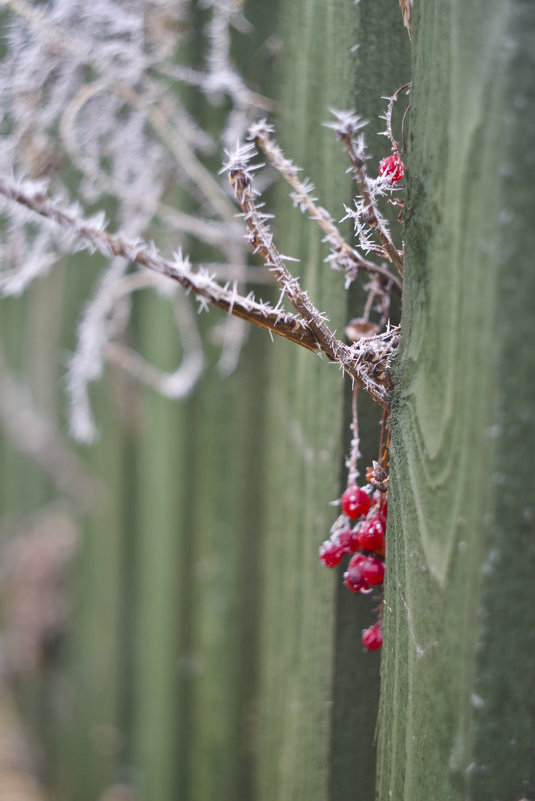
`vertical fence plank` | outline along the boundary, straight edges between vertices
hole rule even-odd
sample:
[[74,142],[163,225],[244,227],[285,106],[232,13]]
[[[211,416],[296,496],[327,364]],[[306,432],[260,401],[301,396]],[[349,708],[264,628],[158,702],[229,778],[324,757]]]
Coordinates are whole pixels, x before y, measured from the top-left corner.
[[[272,345],[268,398],[268,443],[266,493],[266,536],[262,567],[264,590],[263,597],[260,702],[261,726],[258,777],[259,799],[325,799],[328,787],[335,576],[320,566],[316,553],[331,524],[332,510],[327,504],[338,495],[343,382],[340,375],[308,353],[295,353],[285,342]],[[280,131],[284,150],[316,184],[322,201],[336,217],[343,216],[343,201],[351,198],[343,152],[321,124],[329,118],[329,108],[346,108],[354,105],[351,93],[354,61],[350,49],[355,42],[354,6],[350,3],[297,2],[284,6],[280,32],[284,39]],[[296,217],[281,186],[277,218],[278,242],[283,252],[301,258],[297,271],[317,304],[327,312],[333,326],[340,329],[344,324],[345,300],[341,277],[332,274],[322,260],[326,255],[310,222]]]
[[229,800],[251,794],[251,757],[255,747],[254,734],[250,727],[256,689],[258,605],[258,563],[262,531],[258,494],[259,471],[263,448],[263,381],[266,340],[259,331],[248,346],[238,371],[230,380],[222,381],[214,375],[206,382],[199,402],[195,460],[196,504],[193,516],[193,570],[191,650],[198,660],[197,670],[190,683],[193,697],[190,751],[191,767],[189,797],[193,800],[216,796]]
[[[55,699],[57,708],[50,722],[49,738],[54,741],[53,763],[50,767],[55,785],[69,797],[75,795],[88,801],[98,798],[104,787],[113,782],[115,765],[120,756],[124,740],[120,718],[122,595],[122,565],[123,551],[122,532],[123,512],[124,450],[123,431],[114,401],[115,380],[108,373],[100,385],[90,388],[93,409],[99,434],[95,445],[80,448],[80,454],[99,483],[99,489],[91,507],[79,517],[81,539],[75,563],[67,585],[71,596],[72,610],[63,654],[57,665],[59,680],[53,676],[48,686],[43,688],[45,699]],[[69,257],[66,269],[62,326],[62,335],[72,353],[81,306],[94,290],[95,259],[85,253]],[[67,403],[63,373],[66,368],[56,352],[57,366],[62,375],[58,400],[58,417],[63,417],[61,410]]]
[[[121,625],[122,496],[121,489],[123,465],[122,454],[122,437],[114,419],[108,413],[108,397],[101,406],[96,402],[97,415],[101,408],[105,414],[99,415],[100,441],[91,451],[90,461],[107,492],[99,501],[91,517],[83,523],[80,550],[70,584],[73,588],[73,614],[67,651],[67,662],[62,671],[66,692],[65,707],[55,723],[58,738],[55,769],[60,784],[68,795],[90,800],[98,797],[103,788],[114,780],[114,766],[121,750],[123,735],[120,728],[119,690],[122,679],[120,671]],[[100,398],[108,396],[106,383],[97,391]],[[52,685],[47,689],[49,693],[57,692]]]
[[[134,532],[131,545],[135,550],[133,571],[131,623],[132,694],[130,698],[132,728],[132,757],[142,795],[151,798],[172,799],[177,776],[176,738],[183,722],[177,719],[178,710],[175,706],[177,683],[177,665],[184,613],[181,586],[185,573],[182,555],[186,534],[183,523],[191,484],[186,460],[188,439],[186,435],[188,406],[162,398],[147,390],[140,396],[140,425],[134,452],[133,504],[135,509]],[[139,302],[138,334],[145,358],[165,369],[172,369],[180,357],[169,306],[164,299],[146,295]]]
[[533,122],[533,5],[526,2],[441,4],[430,1],[415,5],[414,67],[408,183],[406,284],[404,290],[404,339],[398,374],[399,388],[394,411],[385,644],[380,733],[380,799],[529,798],[534,793],[534,708],[528,682],[535,663],[532,616],[534,559],[532,509],[533,485],[533,352],[527,333],[532,324],[533,269],[533,152],[529,143]]

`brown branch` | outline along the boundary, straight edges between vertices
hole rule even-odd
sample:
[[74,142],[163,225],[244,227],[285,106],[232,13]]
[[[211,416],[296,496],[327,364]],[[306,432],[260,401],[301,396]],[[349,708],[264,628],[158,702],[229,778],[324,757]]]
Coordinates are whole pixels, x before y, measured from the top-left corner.
[[389,234],[376,211],[375,204],[370,192],[364,159],[360,156],[352,141],[351,137],[341,138],[351,162],[362,200],[364,220],[370,228],[374,230],[382,244],[385,254],[401,275],[403,274],[403,257],[396,247]]
[[[408,95],[412,86],[412,82],[407,82],[402,86],[389,98],[382,98],[389,100],[387,111],[384,117],[386,124],[386,129],[382,135],[386,135],[389,139],[392,145],[392,151],[397,154],[399,150],[399,144],[393,135],[392,124],[392,117],[394,105],[403,91],[406,90]],[[402,128],[402,133],[405,119],[408,109],[406,109],[403,117]],[[404,147],[404,141],[403,144],[403,149]]]
[[332,217],[326,209],[317,205],[311,196],[308,186],[298,178],[297,173],[298,168],[286,159],[280,147],[273,139],[268,136],[269,126],[262,127],[260,123],[253,127],[251,134],[255,136],[256,141],[270,162],[280,173],[295,191],[295,201],[302,211],[306,210],[311,220],[317,224],[325,233],[329,242],[335,251],[333,260],[345,270],[352,267],[357,270],[361,269],[378,276],[384,287],[390,285],[400,296],[402,292],[402,282],[386,268],[376,264],[366,259],[346,242],[334,224]]
[[[176,281],[187,290],[193,291],[203,307],[212,305],[317,353],[322,353],[331,361],[337,364],[383,408],[388,408],[389,375],[385,370],[377,371],[377,365],[370,371],[365,359],[361,359],[358,350],[337,340],[324,321],[323,317],[300,287],[296,278],[289,273],[276,249],[266,241],[253,241],[256,250],[264,257],[266,264],[279,280],[284,282],[285,293],[294,304],[304,319],[257,301],[250,295],[246,297],[240,295],[235,288],[221,287],[202,269],[195,270],[179,252],[173,261],[163,258],[154,245],[148,245],[140,240],[128,241],[103,230],[102,224],[92,224],[78,217],[76,213],[60,207],[38,189],[29,190],[0,176],[0,194],[28,208],[41,216],[54,222],[63,229],[80,238],[106,257],[121,257]],[[242,177],[234,176],[238,183],[238,192],[242,193]],[[271,235],[265,229],[265,233],[270,240]]]
[[362,216],[365,223],[375,232],[381,243],[380,251],[388,258],[402,276],[403,271],[403,255],[396,247],[381,217],[376,208],[375,202],[370,187],[366,170],[363,145],[355,142],[354,137],[355,132],[365,124],[358,115],[348,112],[333,112],[337,118],[336,123],[330,123],[329,127],[334,129],[348,155],[359,190],[361,201],[359,205],[362,209]]

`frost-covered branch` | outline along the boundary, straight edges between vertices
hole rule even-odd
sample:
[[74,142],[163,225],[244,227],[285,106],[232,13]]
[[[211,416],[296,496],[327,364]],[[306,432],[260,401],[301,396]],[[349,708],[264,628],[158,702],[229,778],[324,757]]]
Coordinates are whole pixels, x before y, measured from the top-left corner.
[[[250,168],[236,154],[227,167],[238,198],[243,208],[250,232],[250,239],[254,249],[263,257],[266,265],[279,281],[284,293],[299,312],[301,317],[257,300],[251,294],[244,296],[238,293],[236,286],[220,286],[203,268],[194,268],[179,251],[172,260],[163,258],[153,243],[148,244],[140,240],[128,240],[105,231],[102,215],[90,221],[80,218],[77,208],[65,208],[45,195],[42,186],[12,181],[0,176],[0,194],[53,222],[94,250],[109,258],[120,257],[176,281],[185,289],[194,293],[202,310],[212,305],[316,352],[322,353],[331,361],[337,364],[373,397],[385,409],[388,405],[388,391],[390,382],[386,368],[379,370],[375,361],[371,370],[360,344],[351,347],[338,340],[330,330],[321,314],[287,269],[281,256],[272,241],[272,235],[265,224],[265,216],[260,213],[254,202],[254,192],[250,179]],[[249,153],[252,146],[247,146],[245,156]]]
[[377,276],[382,285],[387,289],[391,287],[400,295],[402,290],[400,279],[391,274],[385,266],[376,264],[365,258],[345,241],[334,223],[334,219],[328,211],[317,203],[317,198],[313,197],[314,186],[308,179],[300,180],[298,176],[300,168],[285,156],[280,146],[271,135],[274,129],[265,120],[261,120],[250,128],[250,135],[258,144],[270,162],[292,187],[291,197],[295,205],[323,230],[331,250],[327,260],[333,268],[343,270],[346,276],[346,287],[354,280],[361,269]]
[[[181,48],[188,41],[193,19],[191,0],[179,0],[172,5],[132,0],[95,0],[90,4],[58,0],[36,5],[29,0],[0,0],[0,8],[13,12],[0,65],[0,102],[6,129],[0,160],[0,194],[16,202],[7,208],[3,241],[0,245],[0,295],[20,295],[32,282],[81,245],[100,252],[109,261],[84,307],[78,327],[78,346],[69,360],[67,386],[71,401],[71,429],[78,439],[89,441],[95,434],[88,386],[102,376],[106,363],[111,362],[168,397],[180,397],[190,390],[203,369],[203,354],[192,303],[195,298],[201,310],[214,305],[227,313],[212,332],[222,349],[218,368],[228,373],[236,364],[250,322],[322,355],[339,366],[385,408],[388,404],[388,357],[395,337],[377,338],[389,319],[391,291],[401,293],[401,281],[387,260],[401,272],[402,253],[396,250],[378,201],[384,195],[392,202],[393,180],[367,178],[363,138],[357,136],[364,122],[356,114],[340,113],[334,126],[350,155],[361,195],[347,214],[355,220],[356,245],[344,241],[335,220],[314,195],[314,187],[284,155],[265,120],[251,127],[251,114],[272,109],[272,102],[250,90],[232,60],[232,29],[244,33],[251,28],[235,0],[201,0],[204,42],[200,69],[184,66]],[[353,345],[339,340],[288,264],[291,259],[279,253],[257,195],[270,179],[270,170],[252,184],[251,146],[238,147],[226,166],[247,227],[246,239],[264,263],[259,267],[247,266],[247,244],[228,188],[203,160],[216,149],[216,137],[203,130],[183,105],[177,81],[196,88],[214,106],[225,102],[219,140],[232,147],[250,131],[268,158],[290,184],[292,201],[320,227],[328,246],[325,261],[344,273],[346,287],[364,270],[369,273],[364,309],[346,330]],[[183,359],[170,373],[163,373],[129,348],[133,290],[151,285],[180,307],[176,321]],[[244,286],[275,278],[281,290],[279,301],[271,305],[257,300]],[[206,266],[193,265],[181,252],[189,249],[188,236],[217,249]],[[64,202],[66,174],[78,180],[76,207]],[[115,234],[108,233],[102,217],[87,212],[87,208],[112,208]],[[192,294],[188,300],[165,288],[171,284],[149,278],[147,271],[170,279]],[[391,131],[392,101],[387,112],[387,130]],[[5,177],[13,175],[28,176],[28,182]],[[131,264],[137,264],[142,271],[131,275]]]
[[336,122],[327,125],[333,128],[344,147],[349,158],[361,197],[355,202],[355,210],[347,209],[348,216],[353,217],[358,230],[362,230],[360,220],[376,234],[381,243],[381,248],[374,247],[371,243],[367,243],[369,249],[378,252],[390,261],[402,276],[403,270],[403,253],[397,249],[389,233],[387,222],[377,209],[376,198],[393,189],[389,178],[379,178],[372,182],[368,177],[366,167],[366,155],[364,141],[362,137],[355,138],[355,134],[365,126],[366,122],[356,114],[349,112],[333,112],[336,118]]
[[246,145],[236,149],[234,153],[230,154],[226,166],[230,181],[248,227],[248,238],[255,253],[259,253],[267,267],[274,276],[282,290],[282,296],[286,297],[306,321],[316,337],[318,349],[329,356],[333,361],[337,361],[336,353],[338,342],[326,324],[325,316],[316,308],[305,291],[301,288],[298,279],[286,268],[285,261],[293,260],[280,254],[273,241],[273,235],[266,223],[270,216],[261,211],[255,200],[255,191],[252,181],[252,167],[248,164],[255,151],[254,145]]
[[[387,137],[392,145],[392,153],[398,153],[399,149],[399,145],[393,133],[392,122],[392,116],[394,107],[396,102],[404,91],[409,94],[413,82],[409,82],[401,86],[391,97],[383,97],[384,100],[388,100],[387,112],[379,117],[385,120],[386,124],[385,131],[379,133],[379,134]],[[403,119],[404,122],[408,109],[407,107],[404,114]]]
[[79,238],[88,246],[108,258],[121,257],[176,281],[187,290],[194,291],[202,308],[212,305],[258,325],[313,350],[317,350],[317,340],[307,325],[292,314],[271,308],[268,304],[254,300],[252,295],[245,297],[239,294],[235,286],[231,288],[217,284],[204,269],[192,267],[187,257],[178,252],[173,260],[163,258],[153,243],[148,244],[140,240],[127,240],[105,231],[102,216],[88,222],[79,216],[77,208],[66,209],[46,196],[39,187],[33,190],[30,184],[12,182],[2,176],[0,180],[0,194],[20,204],[57,224],[66,232]]

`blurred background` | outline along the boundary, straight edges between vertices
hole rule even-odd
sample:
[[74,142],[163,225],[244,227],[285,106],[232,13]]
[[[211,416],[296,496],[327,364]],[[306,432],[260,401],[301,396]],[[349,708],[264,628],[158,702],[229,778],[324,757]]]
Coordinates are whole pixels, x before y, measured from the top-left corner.
[[[312,355],[214,311],[199,316],[193,300],[122,262],[78,250],[74,240],[5,203],[2,207],[0,342],[0,798],[92,801],[352,798],[357,775],[363,798],[373,793],[378,655],[361,655],[360,632],[370,613],[365,601],[339,594],[339,578],[320,566],[316,554],[336,514],[328,503],[339,497],[349,417],[341,374]],[[394,3],[371,3],[360,53],[355,48],[360,10],[350,1],[295,0],[292,4],[226,0],[137,2],[55,0],[46,4],[15,0],[1,4],[2,172],[47,183],[48,191],[90,216],[103,209],[112,231],[153,240],[165,255],[181,247],[196,262],[209,263],[217,276],[276,301],[261,265],[250,256],[224,175],[218,175],[224,155],[259,117],[274,119],[284,148],[315,182],[322,203],[339,219],[352,194],[344,154],[324,127],[329,109],[355,106],[354,76],[357,60],[378,79],[360,89],[359,106],[365,114],[378,97],[396,90],[400,74],[377,65],[373,29],[387,18],[401,31],[402,18]],[[320,237],[293,207],[284,187],[266,170],[257,179],[276,215],[273,225],[281,252],[301,258],[297,270],[316,303],[340,331],[360,297],[358,288],[345,294],[342,277],[329,271]],[[378,417],[364,402],[362,414],[370,423],[364,449],[374,455]],[[400,36],[396,58],[406,62],[406,36]],[[354,684],[355,669],[366,696]]]

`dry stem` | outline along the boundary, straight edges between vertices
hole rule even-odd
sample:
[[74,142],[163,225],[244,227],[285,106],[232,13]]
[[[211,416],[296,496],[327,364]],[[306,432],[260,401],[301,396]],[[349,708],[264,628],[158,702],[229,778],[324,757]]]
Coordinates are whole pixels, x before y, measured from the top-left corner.
[[[68,232],[78,237],[108,258],[118,256],[170,278],[195,293],[203,308],[212,305],[294,342],[312,351],[324,353],[329,360],[337,364],[383,408],[388,408],[389,375],[384,368],[377,370],[377,363],[370,371],[367,359],[358,346],[350,347],[337,340],[326,324],[323,317],[300,287],[296,278],[290,274],[284,264],[281,256],[271,242],[271,234],[265,226],[251,229],[253,245],[284,288],[284,292],[304,319],[257,301],[250,295],[246,297],[240,295],[235,288],[221,287],[202,269],[194,270],[187,259],[178,253],[173,261],[163,258],[153,244],[148,245],[140,240],[128,241],[103,230],[102,224],[91,224],[79,217],[75,212],[61,208],[39,189],[27,189],[0,176],[0,194],[51,220]],[[249,217],[253,215],[258,218],[259,213],[252,203],[252,189],[244,179],[244,173],[236,173],[232,179]]]
[[[412,82],[408,82],[402,86],[389,98],[383,98],[389,101],[386,114],[382,117],[386,122],[386,130],[381,134],[388,137],[392,145],[393,153],[399,153],[399,144],[393,135],[392,124],[392,116],[394,105],[403,91],[406,90],[408,95],[412,86]],[[408,108],[406,110],[403,117],[403,122],[404,122]]]
[[347,272],[353,270],[356,274],[358,270],[362,269],[377,276],[385,287],[391,286],[400,296],[402,292],[401,282],[397,277],[392,275],[386,267],[374,263],[366,259],[346,242],[334,224],[332,217],[325,208],[317,205],[314,198],[310,195],[311,187],[308,181],[303,182],[297,177],[298,168],[286,158],[278,143],[269,137],[270,127],[262,121],[251,129],[251,134],[271,163],[280,173],[294,190],[293,199],[301,211],[306,211],[311,219],[327,234],[327,240],[333,249],[333,256],[331,263],[338,264],[343,271]]
[[341,135],[340,138],[349,157],[362,200],[364,209],[363,217],[368,226],[375,231],[382,244],[385,255],[397,269],[401,276],[403,273],[403,255],[399,252],[382,222],[380,216],[377,212],[374,201],[370,192],[364,159],[360,155],[351,137]]

